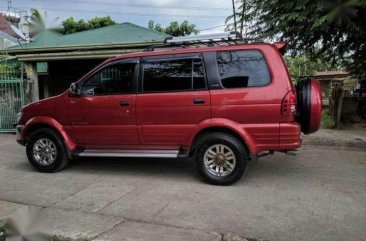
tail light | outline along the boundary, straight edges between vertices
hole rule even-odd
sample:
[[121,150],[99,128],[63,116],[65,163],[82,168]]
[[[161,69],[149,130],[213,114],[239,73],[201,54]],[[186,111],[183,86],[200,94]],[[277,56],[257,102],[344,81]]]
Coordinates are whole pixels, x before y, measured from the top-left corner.
[[289,91],[283,99],[282,101],[281,110],[281,114],[286,116],[291,115],[295,115],[296,113],[296,92],[290,91]]

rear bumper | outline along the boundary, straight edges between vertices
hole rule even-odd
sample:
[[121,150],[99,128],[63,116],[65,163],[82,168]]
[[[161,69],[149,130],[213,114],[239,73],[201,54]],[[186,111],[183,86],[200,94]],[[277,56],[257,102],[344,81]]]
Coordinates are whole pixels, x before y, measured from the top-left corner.
[[289,150],[296,149],[301,146],[302,142],[301,137],[301,127],[298,123],[294,122],[295,123],[280,123],[280,149],[283,150]]
[[23,125],[17,125],[16,128],[16,141],[21,145],[25,146],[26,142],[26,141],[23,137],[22,133],[25,126]]

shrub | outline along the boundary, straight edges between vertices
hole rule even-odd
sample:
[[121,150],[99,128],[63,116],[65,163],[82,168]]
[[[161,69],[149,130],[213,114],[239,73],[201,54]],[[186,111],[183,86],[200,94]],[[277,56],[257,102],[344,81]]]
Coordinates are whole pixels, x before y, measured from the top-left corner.
[[329,109],[324,109],[322,113],[322,117],[321,124],[324,128],[334,128],[335,124],[334,120],[332,118],[329,113]]

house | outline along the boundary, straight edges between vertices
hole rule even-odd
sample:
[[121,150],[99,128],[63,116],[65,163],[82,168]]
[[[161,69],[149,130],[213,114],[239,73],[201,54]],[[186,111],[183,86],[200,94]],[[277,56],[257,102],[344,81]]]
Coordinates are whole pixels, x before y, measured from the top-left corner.
[[141,51],[147,47],[156,44],[161,43],[168,35],[127,22],[96,29],[64,35],[49,31],[45,31],[39,35],[34,41],[16,46],[8,49],[8,54],[14,56],[26,65],[27,79],[26,92],[27,102],[31,102],[56,95],[61,93],[67,89],[71,83],[76,81],[81,77],[106,59],[121,54],[136,51]]
[[357,87],[358,81],[351,77],[349,73],[345,71],[339,70],[335,70],[337,71],[320,71],[315,73],[314,75],[310,76],[310,78],[315,79],[319,81],[321,85],[323,94],[323,105],[328,106],[329,104],[329,98],[331,95],[331,90],[334,86],[339,85],[341,85],[346,92],[346,96],[352,93]]
[[366,99],[364,94],[365,92],[365,81],[358,80],[352,77],[348,72],[342,71],[336,70],[338,71],[323,71],[317,72],[309,78],[318,79],[322,87],[323,95],[323,106],[328,107],[332,116],[336,119],[339,111],[340,111],[339,115],[342,120],[353,118],[351,117],[358,113],[361,117],[366,117]]

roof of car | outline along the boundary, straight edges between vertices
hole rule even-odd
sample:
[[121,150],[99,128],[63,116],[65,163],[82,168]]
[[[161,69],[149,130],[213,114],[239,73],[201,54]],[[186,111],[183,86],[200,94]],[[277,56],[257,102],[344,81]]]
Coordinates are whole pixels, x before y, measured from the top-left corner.
[[243,49],[258,49],[264,46],[271,46],[275,48],[277,47],[273,44],[261,42],[256,43],[242,43],[226,45],[203,46],[196,47],[194,46],[175,46],[168,48],[158,48],[152,51],[136,52],[118,55],[110,60],[115,60],[128,58],[132,58],[152,56],[168,55],[175,54],[193,53],[202,52],[207,52],[224,50]]
[[217,45],[208,47],[208,46],[202,47],[204,46],[198,47],[187,47],[181,48],[183,47],[167,48],[157,49],[153,51],[136,52],[123,54],[118,55],[112,58],[108,59],[97,66],[95,68],[78,80],[78,82],[90,76],[95,71],[112,62],[129,58],[136,58],[152,56],[157,56],[178,54],[193,53],[199,53],[215,51],[236,50],[245,50],[245,49],[249,50],[262,49],[266,47],[277,49],[276,45],[268,43],[261,42],[259,43],[244,43],[225,45]]

